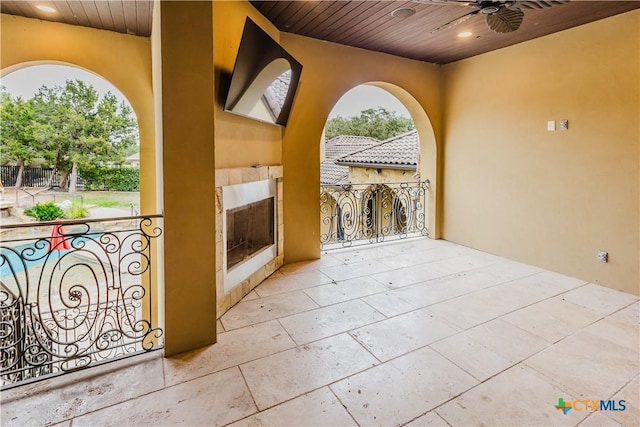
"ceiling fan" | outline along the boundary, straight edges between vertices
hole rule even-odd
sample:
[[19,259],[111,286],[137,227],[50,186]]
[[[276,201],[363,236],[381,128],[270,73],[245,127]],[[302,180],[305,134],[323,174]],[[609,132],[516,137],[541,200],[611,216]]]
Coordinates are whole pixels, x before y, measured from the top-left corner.
[[462,6],[476,9],[452,21],[438,27],[429,33],[430,35],[459,24],[477,15],[485,15],[488,27],[492,30],[498,33],[509,33],[517,30],[520,26],[523,20],[524,14],[524,10],[543,9],[567,3],[570,0],[537,0],[521,1],[499,0],[411,0],[418,3]]

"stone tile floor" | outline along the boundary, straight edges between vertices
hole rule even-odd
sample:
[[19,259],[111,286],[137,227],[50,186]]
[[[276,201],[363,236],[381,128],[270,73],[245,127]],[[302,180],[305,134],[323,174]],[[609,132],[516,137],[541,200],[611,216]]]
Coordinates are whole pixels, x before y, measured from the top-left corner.
[[[220,318],[218,344],[166,359],[157,352],[2,392],[1,425],[118,426],[160,425],[306,426],[397,425],[508,426],[527,425],[640,426],[639,363],[640,304],[638,297],[447,242],[419,239],[327,253],[319,260],[285,266]],[[617,410],[624,399],[625,411],[586,411],[583,402],[565,414],[554,407],[562,397],[566,403],[582,400],[614,400]]]

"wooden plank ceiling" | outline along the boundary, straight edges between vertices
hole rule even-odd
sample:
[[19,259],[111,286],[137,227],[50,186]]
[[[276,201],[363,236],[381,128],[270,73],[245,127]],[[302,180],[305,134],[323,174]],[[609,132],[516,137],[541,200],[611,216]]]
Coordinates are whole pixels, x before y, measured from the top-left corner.
[[[0,0],[0,13],[21,16],[43,20],[95,28],[127,34],[147,37],[151,35],[152,22],[153,0],[116,0],[80,1],[66,0],[18,1]],[[47,12],[37,9],[38,5],[48,6],[53,8],[56,12]]]
[[[395,0],[375,1],[368,0],[350,1],[309,0],[287,1],[254,1],[250,3],[282,31],[423,61],[444,64],[473,56],[639,8],[640,1],[594,1],[574,0],[565,4],[543,9],[524,10],[524,20],[519,30],[505,34],[495,33],[486,26],[484,14],[479,13],[460,24],[429,34],[435,29],[478,8],[437,0],[429,5],[428,0],[418,1]],[[19,1],[1,0],[0,7],[2,13],[89,27],[146,37],[151,35],[153,0],[89,0],[77,1],[67,0]],[[399,8],[412,8],[416,13],[406,18],[395,18],[390,13]],[[50,14],[37,9],[37,5],[52,6],[56,11]],[[474,35],[465,39],[456,36],[463,31],[469,31]]]
[[[430,34],[433,30],[477,9],[472,6],[437,1],[433,3],[408,1],[252,1],[252,4],[278,28],[282,31],[428,62],[444,64],[501,48],[639,8],[640,1],[574,1],[544,9],[525,9],[522,26],[512,33],[502,34],[494,32],[487,27],[484,15],[480,13],[458,25]],[[392,17],[391,12],[399,8],[414,8],[415,14],[404,19]],[[473,35],[467,39],[456,36],[463,31],[470,31]]]

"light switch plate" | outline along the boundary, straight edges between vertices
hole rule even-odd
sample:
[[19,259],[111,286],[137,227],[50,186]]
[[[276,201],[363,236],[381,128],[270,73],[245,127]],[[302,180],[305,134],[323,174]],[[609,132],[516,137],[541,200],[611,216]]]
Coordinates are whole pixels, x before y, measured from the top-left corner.
[[556,125],[555,120],[552,120],[547,122],[547,130],[550,131],[555,131],[556,129]]
[[559,121],[559,129],[562,130],[568,130],[568,120],[564,119]]

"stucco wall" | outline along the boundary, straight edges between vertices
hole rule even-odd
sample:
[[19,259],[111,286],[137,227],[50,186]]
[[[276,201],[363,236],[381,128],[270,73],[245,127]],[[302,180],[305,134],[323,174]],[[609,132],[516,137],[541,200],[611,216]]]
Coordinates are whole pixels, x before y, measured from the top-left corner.
[[281,155],[282,127],[257,121],[222,111],[242,34],[247,15],[273,38],[279,41],[279,31],[246,1],[215,1],[214,6],[214,63],[216,99],[215,116],[215,134],[216,168],[231,168],[258,165],[280,165],[282,161]]
[[[444,238],[455,242],[637,294],[639,285],[639,159],[640,12],[635,11],[445,66],[445,151]],[[569,130],[547,132],[547,121],[569,119]],[[600,248],[609,252],[610,263],[598,263],[596,255]]]
[[392,169],[381,169],[358,167],[349,167],[349,181],[353,183],[389,183],[412,182],[417,181],[416,175],[416,171]]

